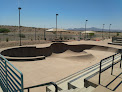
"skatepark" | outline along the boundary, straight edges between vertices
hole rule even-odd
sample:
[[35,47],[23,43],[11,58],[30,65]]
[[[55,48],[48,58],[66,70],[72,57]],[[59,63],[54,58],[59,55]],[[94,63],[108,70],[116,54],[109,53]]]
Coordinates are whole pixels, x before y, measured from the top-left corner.
[[[46,83],[51,81],[56,82],[60,80],[65,79],[66,77],[83,70],[100,62],[100,60],[101,60],[112,55],[116,53],[118,53],[118,48],[119,50],[121,46],[116,46],[107,44],[108,40],[104,40],[106,41],[76,41],[72,42],[56,43],[52,43],[37,45],[24,46],[20,47],[4,48],[1,50],[1,54],[5,57],[19,70],[23,73],[23,80],[24,88],[32,86],[41,84]],[[36,91],[37,92],[40,90],[45,91],[45,87],[40,87],[32,90],[34,92]],[[64,87],[64,91],[65,90],[68,88]],[[76,74],[79,75],[81,74]]]

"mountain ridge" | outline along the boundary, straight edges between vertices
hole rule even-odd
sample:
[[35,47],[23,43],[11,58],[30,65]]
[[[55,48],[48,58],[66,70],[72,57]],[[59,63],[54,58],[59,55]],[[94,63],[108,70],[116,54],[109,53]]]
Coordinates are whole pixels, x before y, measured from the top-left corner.
[[[100,28],[93,27],[89,28],[86,28],[87,31],[101,31],[103,30]],[[69,28],[67,30],[82,31],[85,31],[85,28]],[[122,32],[122,30],[118,29],[110,29],[110,30],[111,32]],[[109,32],[107,31],[109,31],[109,29],[104,29],[103,31]]]

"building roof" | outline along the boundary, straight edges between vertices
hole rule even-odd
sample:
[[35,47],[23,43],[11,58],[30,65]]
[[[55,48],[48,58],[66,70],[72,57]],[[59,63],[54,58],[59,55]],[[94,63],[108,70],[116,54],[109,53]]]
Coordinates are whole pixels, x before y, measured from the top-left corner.
[[69,30],[59,29],[55,30],[57,29],[49,29],[45,31],[50,32],[54,32],[56,31],[61,32],[65,32]]
[[84,31],[81,33],[97,33],[94,31]]

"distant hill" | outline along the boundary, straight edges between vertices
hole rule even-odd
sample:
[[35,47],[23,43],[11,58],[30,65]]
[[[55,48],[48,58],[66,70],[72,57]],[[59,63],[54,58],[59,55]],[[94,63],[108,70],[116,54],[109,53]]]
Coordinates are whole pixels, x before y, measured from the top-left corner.
[[[10,32],[18,31],[18,26],[14,26],[6,25],[0,25],[0,28],[5,28],[10,30]],[[35,31],[35,28],[33,27],[29,27],[21,26],[20,30],[24,32],[27,32],[30,31],[28,32]],[[36,28],[36,31],[44,32],[43,31],[47,29],[45,28],[46,29],[42,28]]]
[[[102,31],[102,29],[94,27],[90,27],[92,28],[87,28],[86,30],[93,31]],[[68,28],[67,30],[82,31],[84,31],[86,29],[84,28]],[[112,32],[122,32],[122,30],[116,29],[111,29]],[[104,31],[109,31],[109,29],[104,29]]]
[[[11,31],[18,31],[18,26],[4,25],[0,25],[0,28],[6,28],[10,30]],[[26,32],[29,31],[34,31],[34,27],[27,27],[23,26],[22,25],[21,30]],[[102,31],[102,29],[94,27],[90,27],[92,28],[87,28],[86,30],[89,31]],[[69,28],[65,30],[79,31],[83,31],[86,29],[84,28]],[[47,28],[43,29],[45,28],[36,28],[37,31],[42,31],[42,32],[47,29],[49,28]],[[122,32],[122,30],[116,29],[111,29],[112,32]],[[104,31],[110,31],[108,29],[104,29]]]

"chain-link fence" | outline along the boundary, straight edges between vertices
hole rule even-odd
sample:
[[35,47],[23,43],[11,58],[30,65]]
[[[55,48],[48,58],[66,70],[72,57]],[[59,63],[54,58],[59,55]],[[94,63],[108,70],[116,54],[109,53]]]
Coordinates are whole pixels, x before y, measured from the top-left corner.
[[105,38],[103,39],[108,39],[110,35],[110,39],[111,38],[115,36],[119,36],[122,37],[122,33],[115,33],[111,32],[109,35],[109,32],[103,32],[103,38],[102,36],[102,32],[95,32],[95,33],[91,35],[90,33],[85,35],[85,34],[82,34],[82,33],[78,31],[74,32],[73,31],[69,32],[65,32],[54,34],[56,33],[50,32],[43,32],[46,30],[40,31],[36,31],[32,30],[34,31],[30,30],[32,31],[22,31],[20,36],[20,32],[18,31],[14,31],[7,33],[0,33],[0,42],[3,41],[9,42],[10,41],[19,41],[21,36],[21,40],[26,40],[30,41],[39,40],[50,40],[50,41],[55,39],[57,36],[57,39],[62,40],[81,40],[85,38],[86,35],[87,40],[88,39],[93,39],[97,38],[100,39]]

